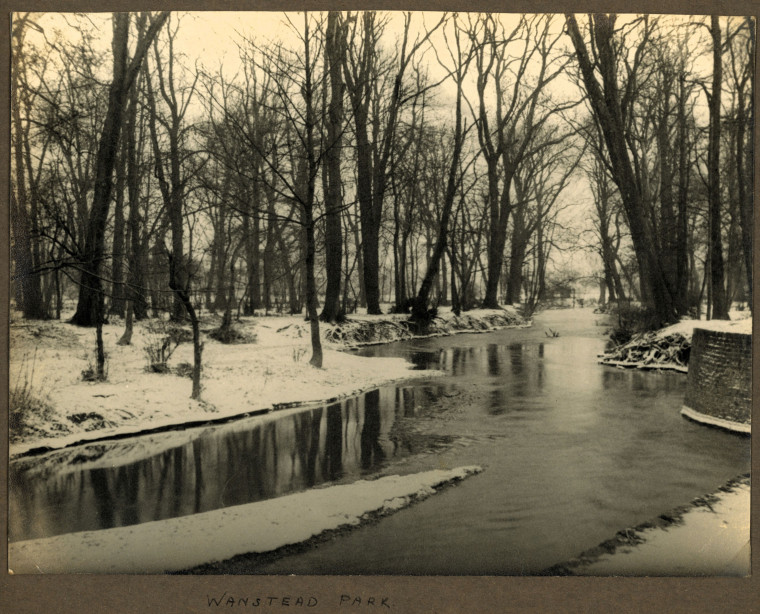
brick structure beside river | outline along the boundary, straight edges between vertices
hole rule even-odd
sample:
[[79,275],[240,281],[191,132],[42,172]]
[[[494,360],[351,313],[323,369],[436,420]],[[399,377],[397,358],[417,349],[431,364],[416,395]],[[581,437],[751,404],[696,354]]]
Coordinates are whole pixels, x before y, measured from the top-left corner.
[[682,413],[686,416],[698,421],[740,432],[750,433],[752,398],[752,335],[701,329],[697,328],[693,333],[688,375],[688,386]]

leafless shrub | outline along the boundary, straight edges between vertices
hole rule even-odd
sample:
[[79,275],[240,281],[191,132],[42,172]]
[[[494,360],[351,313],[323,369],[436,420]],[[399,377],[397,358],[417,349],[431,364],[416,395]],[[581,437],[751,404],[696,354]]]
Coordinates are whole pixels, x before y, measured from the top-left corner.
[[156,320],[151,322],[146,326],[145,343],[143,348],[146,358],[146,370],[150,372],[159,373],[165,373],[169,372],[168,362],[171,356],[182,341],[183,343],[182,329],[177,327],[171,327],[163,320]]
[[9,422],[10,440],[15,441],[23,437],[25,433],[35,430],[32,424],[36,421],[47,419],[51,413],[52,409],[46,394],[35,384],[34,379],[36,360],[36,349],[31,359],[27,353],[22,357],[19,372],[9,391]]
[[188,362],[181,362],[175,367],[173,371],[175,375],[182,377],[192,378],[193,372],[193,365]]

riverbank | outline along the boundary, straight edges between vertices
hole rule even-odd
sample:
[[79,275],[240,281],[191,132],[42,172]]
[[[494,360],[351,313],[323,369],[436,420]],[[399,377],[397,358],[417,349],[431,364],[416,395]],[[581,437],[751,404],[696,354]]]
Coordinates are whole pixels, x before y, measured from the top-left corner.
[[599,357],[599,362],[604,365],[622,368],[633,368],[647,370],[672,370],[687,373],[693,333],[695,328],[717,331],[747,334],[752,334],[752,320],[750,312],[733,312],[734,320],[703,320],[685,319],[677,323],[658,330],[637,334],[628,342],[612,349]]
[[[243,317],[235,326],[238,343],[224,345],[210,336],[222,320],[217,316],[206,316],[201,323],[204,347],[201,401],[190,400],[192,344],[187,341],[187,331],[173,332],[164,324],[152,320],[136,323],[131,345],[118,345],[124,325],[116,319],[104,326],[103,335],[107,357],[108,379],[103,382],[85,381],[94,364],[95,330],[76,327],[61,321],[34,321],[12,320],[10,329],[11,457],[39,450],[55,449],[83,442],[223,420],[314,402],[330,401],[398,380],[415,378],[420,374],[401,358],[366,358],[340,351],[365,344],[384,343],[415,337],[404,315],[356,316],[337,326],[320,324],[325,353],[322,370],[310,366],[309,324],[300,316]],[[480,332],[527,325],[512,308],[497,310],[476,310],[457,316],[444,308],[425,334],[444,335],[465,332]],[[150,372],[148,350],[158,351],[172,334],[184,338],[168,360],[165,373]]]
[[750,476],[746,475],[729,482],[716,492],[695,499],[689,504],[662,514],[651,521],[618,532],[615,537],[584,553],[572,561],[550,568],[545,575],[624,576],[745,576],[750,573]]

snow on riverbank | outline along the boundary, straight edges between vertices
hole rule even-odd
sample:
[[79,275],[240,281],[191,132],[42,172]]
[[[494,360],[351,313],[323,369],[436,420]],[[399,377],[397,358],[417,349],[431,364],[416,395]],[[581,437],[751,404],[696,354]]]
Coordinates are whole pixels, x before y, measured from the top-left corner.
[[[176,373],[177,366],[192,362],[192,343],[181,343],[170,359],[170,373],[147,373],[145,347],[157,338],[143,323],[136,323],[131,346],[116,345],[124,330],[120,322],[104,325],[104,339],[108,360],[108,379],[104,382],[82,382],[82,372],[94,363],[95,331],[59,322],[12,322],[11,330],[10,389],[28,387],[43,403],[18,418],[19,425],[11,429],[11,457],[39,448],[58,448],[79,442],[224,419],[304,403],[333,400],[394,381],[418,377],[411,364],[400,358],[365,358],[337,350],[358,344],[355,335],[342,338],[334,330],[368,330],[372,322],[380,331],[397,327],[406,316],[363,316],[339,326],[321,325],[325,346],[323,368],[318,370],[308,364],[311,353],[307,322],[299,316],[244,318],[236,325],[250,343],[222,344],[203,334],[202,402],[190,400],[191,380]],[[444,311],[438,329],[451,332],[465,328],[486,330],[523,323],[513,310],[480,310],[458,317]],[[220,320],[212,316],[202,322],[202,330],[209,332]],[[373,334],[372,341],[393,341],[400,337],[379,333]]]
[[11,543],[9,547],[9,565],[13,573],[152,573],[184,570],[210,562],[226,560],[241,554],[270,552],[282,547],[307,541],[326,532],[359,525],[378,516],[387,515],[435,493],[439,488],[480,472],[481,467],[471,466],[447,470],[437,470],[402,476],[389,476],[370,481],[320,488],[264,501],[171,519],[111,529],[68,534],[42,539]]
[[[637,334],[628,342],[603,355],[599,362],[606,365],[628,368],[653,369],[669,369],[684,372],[688,372],[688,362],[694,328],[744,334],[752,334],[752,317],[746,317],[738,320],[701,320],[687,319],[658,330]],[[748,311],[741,314],[748,315]]]
[[416,330],[406,315],[400,314],[384,316],[379,320],[369,316],[354,318],[350,321],[330,328],[325,333],[325,338],[330,342],[351,347],[413,338],[423,336],[429,337],[449,335],[464,332],[486,332],[503,328],[530,325],[511,307],[506,306],[502,309],[479,309],[456,315],[447,308],[440,309],[439,316],[430,321],[424,331]]
[[676,510],[640,527],[619,532],[616,537],[565,565],[558,566],[548,571],[562,575],[611,576],[745,576],[750,573],[750,481],[748,476],[734,481],[717,492],[694,500],[690,506]]
[[748,311],[743,313],[747,316],[741,319],[731,320],[705,320],[685,319],[657,331],[657,337],[662,338],[677,333],[681,334],[690,340],[695,328],[699,328],[708,330],[746,334],[752,334],[752,319]]

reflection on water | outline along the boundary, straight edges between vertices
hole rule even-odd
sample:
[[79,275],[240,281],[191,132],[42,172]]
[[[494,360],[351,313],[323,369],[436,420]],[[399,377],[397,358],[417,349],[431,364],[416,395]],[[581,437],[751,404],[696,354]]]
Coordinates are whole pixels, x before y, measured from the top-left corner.
[[[680,374],[611,369],[595,363],[604,342],[598,335],[571,336],[564,328],[561,338],[543,339],[543,331],[494,333],[478,339],[447,340],[439,348],[432,341],[413,344],[418,355],[429,347],[430,366],[443,366],[450,375],[448,381],[460,396],[436,401],[442,408],[438,432],[461,435],[455,445],[436,454],[435,461],[440,467],[480,463],[486,471],[429,500],[317,549],[248,570],[252,573],[279,574],[330,573],[342,574],[521,575],[537,573],[601,543],[625,527],[634,526],[719,487],[729,479],[749,470],[749,440],[690,422],[679,415],[687,380]],[[380,355],[406,355],[407,345],[367,350]],[[408,459],[409,470],[429,468],[431,464],[415,457]]]
[[419,388],[386,388],[333,404],[266,420],[250,419],[219,426],[88,445],[14,462],[10,467],[11,542],[75,531],[108,528],[186,515],[266,499],[312,487],[323,482],[347,479],[378,470],[387,461],[419,451],[419,440],[409,441],[398,428],[391,433],[396,416],[413,417],[441,387],[431,386]]
[[687,382],[683,375],[609,369],[596,364],[596,354],[604,347],[601,337],[565,335],[547,340],[541,331],[507,331],[457,339],[427,339],[363,349],[362,355],[403,356],[419,367],[445,370],[446,376],[384,387],[328,406],[272,414],[218,425],[83,446],[13,462],[10,467],[10,540],[14,541],[81,530],[119,526],[184,515],[275,497],[334,481],[349,482],[379,471],[395,474],[472,464],[485,466],[485,472],[414,507],[314,550],[253,571],[257,573],[518,574],[535,572],[572,557],[616,533],[710,491],[749,468],[749,441],[686,421],[678,414]]

